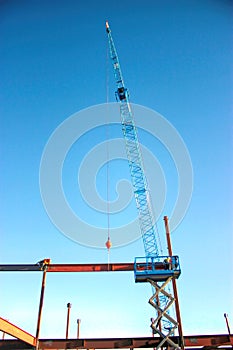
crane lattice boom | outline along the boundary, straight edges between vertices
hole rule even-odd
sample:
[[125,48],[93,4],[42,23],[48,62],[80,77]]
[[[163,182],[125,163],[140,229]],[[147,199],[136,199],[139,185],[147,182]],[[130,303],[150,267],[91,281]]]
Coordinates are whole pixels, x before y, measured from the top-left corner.
[[144,171],[140,145],[138,140],[138,136],[129,100],[129,96],[127,88],[125,87],[119,61],[108,22],[106,22],[106,28],[108,36],[111,59],[113,64],[115,78],[117,87],[116,96],[120,104],[120,109],[122,128],[123,133],[126,145],[126,151],[129,164],[131,179],[138,212],[139,222],[144,245],[144,248],[146,256],[159,256],[159,245],[158,247],[155,231],[154,220],[151,206],[150,195],[148,190],[148,186]]

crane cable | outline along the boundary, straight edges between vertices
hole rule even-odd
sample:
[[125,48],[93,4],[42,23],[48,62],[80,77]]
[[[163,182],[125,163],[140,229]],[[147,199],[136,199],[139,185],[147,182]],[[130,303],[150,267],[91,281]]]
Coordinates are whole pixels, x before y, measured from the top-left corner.
[[106,195],[107,209],[106,207],[107,215],[107,240],[105,244],[106,247],[108,251],[108,266],[110,262],[110,249],[112,245],[110,238],[110,205],[109,192],[110,186],[109,165],[109,143],[110,135],[109,130],[110,126],[109,117],[109,111],[108,107],[109,99],[109,55],[108,44],[107,42],[106,49],[106,101],[107,105],[106,122],[105,128],[106,132]]

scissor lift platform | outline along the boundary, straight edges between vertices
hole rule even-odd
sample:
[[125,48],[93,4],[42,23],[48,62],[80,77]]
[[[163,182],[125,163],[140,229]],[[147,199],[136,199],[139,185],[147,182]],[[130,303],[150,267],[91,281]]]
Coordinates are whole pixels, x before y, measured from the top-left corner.
[[135,282],[146,282],[150,280],[157,282],[161,282],[166,281],[170,277],[177,279],[181,273],[179,261],[179,256],[156,256],[158,257],[151,256],[148,257],[136,257],[134,264],[134,270]]

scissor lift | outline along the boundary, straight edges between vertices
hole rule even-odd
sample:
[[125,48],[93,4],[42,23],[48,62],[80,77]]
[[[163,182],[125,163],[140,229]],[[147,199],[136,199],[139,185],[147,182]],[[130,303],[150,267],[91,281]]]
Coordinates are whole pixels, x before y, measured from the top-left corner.
[[[151,285],[154,292],[150,299],[149,298],[149,303],[156,309],[157,313],[157,317],[152,320],[151,328],[153,329],[153,334],[158,333],[162,339],[156,348],[157,349],[161,348],[165,342],[167,343],[175,349],[179,349],[180,347],[172,341],[170,337],[174,334],[174,330],[178,327],[178,323],[168,312],[168,310],[172,305],[175,301],[175,299],[172,294],[165,290],[165,288],[169,283],[172,279],[176,279],[180,277],[181,271],[178,256],[151,256],[147,257],[139,257],[135,258],[134,267],[135,282],[149,282]],[[171,326],[167,331],[167,335],[163,332],[160,326],[160,322],[162,318],[167,320]],[[165,305],[161,305],[158,300],[166,299]]]

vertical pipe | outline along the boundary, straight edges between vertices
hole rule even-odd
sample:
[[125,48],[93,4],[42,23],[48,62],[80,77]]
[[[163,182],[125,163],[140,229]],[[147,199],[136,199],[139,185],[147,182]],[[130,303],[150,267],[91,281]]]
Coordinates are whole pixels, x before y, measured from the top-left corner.
[[77,319],[77,339],[81,338],[80,337],[80,327],[81,319]]
[[68,339],[69,332],[69,328],[70,314],[70,310],[72,305],[70,304],[72,303],[67,303],[67,317],[66,332],[66,339]]
[[225,312],[224,315],[226,322],[227,328],[229,335],[231,334],[230,327],[228,319],[228,316]]
[[[173,289],[174,294],[175,302],[176,315],[178,323],[178,330],[181,344],[180,345],[182,350],[184,350],[184,340],[182,327],[180,310],[179,303],[177,286],[176,285],[176,281],[173,277],[172,281]],[[168,218],[167,216],[164,216],[165,225],[167,242],[168,248],[168,252],[171,257],[173,255],[169,229]]]
[[41,289],[40,300],[38,314],[37,326],[36,335],[36,343],[37,341],[36,349],[38,349],[39,343],[40,328],[41,322],[42,313],[44,298],[44,294],[45,290],[46,280],[47,264],[45,265],[43,265],[43,273]]

